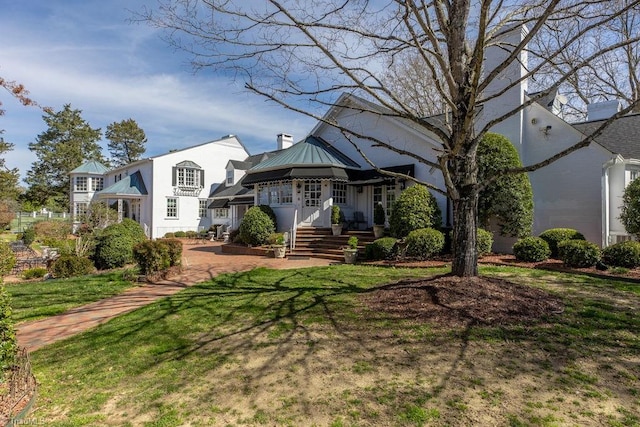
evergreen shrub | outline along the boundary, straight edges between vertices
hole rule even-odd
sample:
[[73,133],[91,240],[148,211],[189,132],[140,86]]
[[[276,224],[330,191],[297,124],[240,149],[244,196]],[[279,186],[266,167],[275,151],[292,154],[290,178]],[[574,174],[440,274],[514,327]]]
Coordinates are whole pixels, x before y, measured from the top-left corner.
[[432,228],[424,228],[422,229],[414,230],[409,233],[406,238],[406,242],[407,246],[406,251],[406,256],[419,259],[428,259],[440,253],[444,247],[445,239],[443,233]]
[[592,267],[593,266],[600,261],[601,254],[598,246],[590,242],[583,240],[563,240],[558,245],[559,258],[569,267],[582,268]]
[[513,252],[517,260],[528,262],[539,262],[547,260],[550,257],[551,253],[548,243],[542,238],[533,236],[529,236],[518,240],[513,246]]
[[240,237],[244,243],[252,245],[261,245],[267,242],[267,240],[271,234],[275,232],[275,228],[273,220],[258,206],[255,206],[247,210],[241,222],[239,229],[239,233]]
[[88,258],[82,257],[78,257],[74,255],[62,255],[54,261],[51,267],[51,272],[55,278],[65,278],[86,275],[92,273],[94,270],[94,265]]
[[395,251],[395,247],[397,239],[390,237],[383,237],[376,240],[365,247],[365,255],[367,259],[374,260],[385,260],[393,258]]
[[405,238],[411,231],[426,228],[432,228],[437,229],[441,227],[441,212],[435,198],[424,185],[414,185],[404,190],[400,195],[393,205],[389,219],[390,232],[392,236],[399,238]]
[[602,250],[602,259],[605,264],[609,266],[632,268],[640,267],[640,242],[634,241],[625,241],[607,247]]
[[477,230],[476,245],[479,257],[490,254],[492,250],[493,240],[493,233],[482,228],[478,228]]
[[585,240],[585,237],[581,233],[576,230],[568,228],[555,228],[546,230],[538,236],[547,242],[551,251],[551,258],[559,258],[558,245],[561,242],[567,240]]

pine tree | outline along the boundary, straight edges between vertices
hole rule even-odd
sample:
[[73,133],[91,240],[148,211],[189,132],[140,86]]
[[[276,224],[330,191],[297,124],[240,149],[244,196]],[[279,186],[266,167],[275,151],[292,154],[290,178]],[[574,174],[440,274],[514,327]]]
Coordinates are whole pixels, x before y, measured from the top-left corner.
[[89,160],[97,160],[106,163],[101,152],[101,148],[98,142],[101,138],[101,130],[92,128],[81,116],[81,110],[73,109],[69,103],[60,112],[49,112],[42,117],[49,128],[36,137],[36,142],[29,143],[29,149],[36,154],[37,160],[32,163],[32,168],[28,171],[26,181],[30,186],[27,192],[26,199],[40,206],[54,205],[61,208],[68,208],[70,183],[69,178],[69,172]]
[[119,122],[115,122],[108,125],[105,135],[109,142],[108,147],[112,160],[114,166],[122,166],[139,160],[146,150],[145,146],[147,139],[144,131],[140,128],[135,120],[130,118]]

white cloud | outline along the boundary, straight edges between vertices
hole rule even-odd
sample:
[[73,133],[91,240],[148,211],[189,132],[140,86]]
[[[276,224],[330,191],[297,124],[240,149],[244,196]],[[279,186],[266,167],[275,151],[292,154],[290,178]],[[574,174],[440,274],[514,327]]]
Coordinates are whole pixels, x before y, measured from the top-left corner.
[[[184,59],[158,40],[155,32],[147,27],[124,24],[121,12],[115,22],[108,22],[109,17],[85,15],[102,12],[85,7],[86,3],[78,2],[81,8],[76,10],[66,2],[54,2],[55,6],[64,5],[63,10],[29,12],[27,4],[11,18],[0,17],[0,38],[13,41],[4,45],[0,55],[0,76],[23,83],[36,101],[57,111],[66,103],[82,111],[82,116],[91,126],[104,128],[110,123],[129,118],[136,120],[148,135],[147,155],[156,155],[173,148],[180,148],[218,138],[229,133],[237,134],[253,153],[275,148],[275,135],[280,132],[293,133],[296,138],[301,138],[314,126],[312,120],[283,109],[244,92],[241,85],[219,76],[190,73],[183,64]],[[18,167],[24,177],[34,159],[27,147],[46,127],[42,119],[42,112],[34,108],[21,106],[7,96],[0,94],[7,114],[0,119],[0,129],[5,129],[5,139],[16,144],[16,149],[6,157],[9,167]],[[103,2],[87,2],[94,5]]]

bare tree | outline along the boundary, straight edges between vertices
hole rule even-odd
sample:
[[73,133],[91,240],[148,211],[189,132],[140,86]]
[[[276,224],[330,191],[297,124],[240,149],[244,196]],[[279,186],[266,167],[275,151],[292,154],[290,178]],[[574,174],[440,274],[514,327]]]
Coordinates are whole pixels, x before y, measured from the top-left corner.
[[[371,141],[374,145],[399,152],[391,142],[370,134],[359,133],[319,114],[343,92],[357,94],[375,102],[381,108],[372,108],[371,112],[409,121],[436,135],[441,145],[437,159],[421,158],[421,162],[441,170],[446,188],[440,189],[450,198],[453,208],[453,274],[460,276],[477,276],[476,230],[479,193],[488,182],[479,182],[476,152],[482,136],[490,129],[558,88],[601,57],[611,52],[622,52],[624,48],[638,41],[637,37],[611,42],[606,48],[593,52],[579,53],[579,58],[540,93],[509,109],[495,109],[492,116],[483,115],[481,106],[495,100],[559,59],[562,52],[596,35],[601,28],[611,24],[625,12],[638,6],[639,1],[609,2],[605,11],[597,0],[536,0],[520,1],[498,0],[381,0],[377,1],[355,0],[265,0],[258,2],[226,0],[159,0],[158,10],[144,10],[139,18],[163,29],[170,43],[193,54],[195,69],[212,68],[245,80],[247,89],[278,104],[338,127],[347,138],[354,137]],[[384,83],[387,63],[403,55],[416,60],[434,86],[448,114],[446,124],[428,121],[391,86]],[[560,45],[540,56],[528,48],[529,42],[552,31],[554,25],[563,22],[574,30]],[[536,170],[588,145],[607,126],[608,120],[590,136],[544,161],[504,172],[517,173]],[[537,65],[517,75],[504,78],[527,54],[537,60]],[[521,25],[529,28],[516,43],[505,37]],[[503,56],[496,63],[486,64],[484,60],[491,49]],[[635,100],[618,114],[624,114],[636,106]]]
[[[636,102],[640,97],[640,43],[638,39],[640,35],[640,9],[631,0],[613,0],[600,2],[594,8],[599,8],[602,14],[612,13],[612,7],[619,12],[611,20],[596,28],[587,36],[580,35],[581,25],[566,25],[572,21],[561,20],[549,21],[546,26],[548,31],[543,32],[540,37],[534,38],[532,46],[542,56],[555,52],[559,53],[556,59],[545,63],[536,77],[535,86],[543,88],[569,74],[561,89],[568,100],[564,113],[568,120],[586,118],[586,106],[591,103],[608,100],[620,100],[625,107]],[[583,68],[579,65],[586,56],[594,56],[593,60]],[[608,50],[610,45],[619,45],[618,49]],[[635,107],[632,112],[640,112],[640,107]],[[579,37],[574,43],[570,43],[571,38]],[[601,51],[603,55],[594,55]]]

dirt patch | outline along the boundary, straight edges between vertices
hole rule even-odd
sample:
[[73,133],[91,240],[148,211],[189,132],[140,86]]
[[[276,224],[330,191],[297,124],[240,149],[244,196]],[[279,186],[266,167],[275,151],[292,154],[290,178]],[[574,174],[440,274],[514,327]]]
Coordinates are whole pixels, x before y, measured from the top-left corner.
[[385,286],[363,297],[364,303],[374,311],[387,313],[399,318],[410,319],[432,323],[445,328],[478,325],[494,326],[499,325],[536,323],[550,315],[561,313],[565,307],[560,299],[542,290],[513,283],[503,279],[484,277],[462,278],[449,275],[444,275],[426,279],[406,280]]

